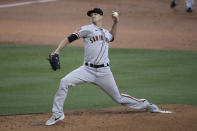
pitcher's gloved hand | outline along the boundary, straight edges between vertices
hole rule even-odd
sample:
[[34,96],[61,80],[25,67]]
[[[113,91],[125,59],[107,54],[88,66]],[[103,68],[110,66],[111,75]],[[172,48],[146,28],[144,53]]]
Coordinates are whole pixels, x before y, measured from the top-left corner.
[[51,66],[54,71],[57,71],[55,70],[60,69],[60,64],[59,55],[55,53],[52,53],[50,54],[48,59]]

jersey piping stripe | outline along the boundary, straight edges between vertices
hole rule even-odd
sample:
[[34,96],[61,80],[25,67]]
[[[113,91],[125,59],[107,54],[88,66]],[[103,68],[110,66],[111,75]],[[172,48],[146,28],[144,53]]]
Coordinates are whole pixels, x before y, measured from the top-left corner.
[[81,36],[77,33],[73,33],[76,34],[79,39],[80,37]]
[[104,40],[103,45],[104,46],[104,50],[102,56],[101,56],[99,61],[98,61],[99,63],[105,53],[106,46],[105,48],[106,39],[105,35],[103,31],[101,31],[103,35],[104,39],[103,37]]
[[[98,56],[96,60],[97,61],[99,57],[103,50],[103,53],[100,58],[100,60],[96,63],[99,63],[103,56],[105,52],[106,47],[105,46],[106,40],[105,33],[103,31],[102,29],[101,31],[103,38],[102,49]],[[103,49],[103,45],[104,47],[104,52]]]
[[103,47],[105,43],[105,36],[101,30],[101,29],[99,30],[101,31],[103,38],[103,40],[101,49],[94,63],[94,64],[98,64],[99,62],[102,58],[102,56],[98,62],[98,59],[103,50]]
[[121,96],[129,98],[138,102],[143,102],[147,100],[139,100],[134,98],[130,96],[122,95],[121,93]]

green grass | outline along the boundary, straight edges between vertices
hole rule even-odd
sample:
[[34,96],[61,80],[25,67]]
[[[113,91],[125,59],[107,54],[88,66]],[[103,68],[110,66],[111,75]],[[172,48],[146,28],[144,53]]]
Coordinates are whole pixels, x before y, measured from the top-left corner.
[[[146,98],[150,101],[157,104],[180,104],[197,105],[197,51],[169,51],[155,50],[133,49],[115,49],[111,48],[109,53],[111,61],[111,68],[118,86],[119,86],[120,92],[129,94],[138,98]],[[0,115],[6,115],[50,112],[53,103],[53,99],[59,85],[59,80],[67,74],[78,67],[83,63],[83,48],[77,47],[69,47],[64,49],[60,56],[61,62],[61,70],[55,72],[50,69],[49,64],[46,58],[50,52],[54,50],[57,46],[45,46],[4,44],[0,43],[0,60],[1,58],[0,67]],[[67,99],[64,105],[64,110],[72,110],[89,109],[120,106],[111,100],[104,92],[94,85],[90,84],[83,84],[70,88]]]

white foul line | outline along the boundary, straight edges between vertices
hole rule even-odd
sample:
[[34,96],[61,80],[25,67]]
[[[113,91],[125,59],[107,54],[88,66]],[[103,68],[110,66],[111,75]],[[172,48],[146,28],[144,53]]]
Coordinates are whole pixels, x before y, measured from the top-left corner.
[[35,1],[23,2],[11,4],[6,4],[0,5],[0,8],[4,8],[17,6],[28,5],[28,4],[41,3],[48,2],[57,1],[55,0],[39,0]]

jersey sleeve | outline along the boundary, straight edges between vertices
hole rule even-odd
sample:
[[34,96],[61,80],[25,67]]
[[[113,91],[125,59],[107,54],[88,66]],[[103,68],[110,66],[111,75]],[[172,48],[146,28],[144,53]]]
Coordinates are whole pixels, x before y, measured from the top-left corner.
[[108,32],[109,41],[112,42],[114,41],[114,38],[110,32]]
[[73,34],[76,34],[78,38],[85,38],[90,34],[90,30],[86,27],[80,27],[82,28],[78,30]]

